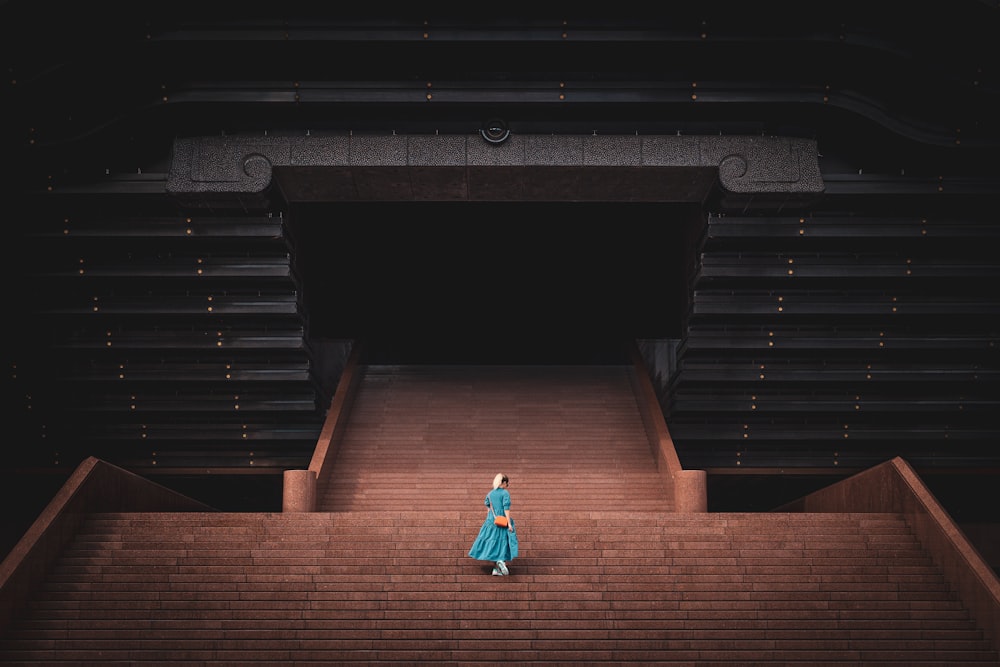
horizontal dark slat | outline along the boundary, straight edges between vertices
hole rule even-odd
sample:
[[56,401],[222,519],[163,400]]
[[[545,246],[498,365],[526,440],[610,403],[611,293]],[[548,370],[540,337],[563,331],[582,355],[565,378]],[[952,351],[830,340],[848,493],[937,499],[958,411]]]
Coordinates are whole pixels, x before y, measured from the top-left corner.
[[1000,411],[1000,398],[976,397],[943,397],[935,398],[922,395],[916,398],[909,396],[894,397],[882,395],[844,396],[784,396],[761,392],[748,396],[736,396],[721,389],[704,395],[696,395],[691,392],[682,393],[668,402],[668,410],[672,416],[700,413],[716,414],[722,412],[733,412],[767,414],[798,413],[841,413],[845,414],[878,413],[917,413],[925,416],[929,413],[979,414],[984,416]]
[[709,279],[779,278],[788,280],[805,278],[828,279],[858,279],[891,278],[908,279],[929,278],[937,280],[952,278],[969,278],[992,279],[1000,276],[1000,263],[962,259],[931,258],[832,253],[815,254],[755,253],[727,253],[715,252],[702,254],[695,280]]
[[896,366],[885,363],[863,364],[844,364],[826,363],[821,365],[805,363],[767,363],[750,361],[729,363],[717,363],[705,360],[684,360],[680,367],[682,381],[730,382],[735,381],[768,383],[781,382],[799,383],[804,382],[915,382],[978,383],[991,384],[1000,380],[1000,369],[983,368],[975,364],[900,365]]
[[153,314],[163,314],[208,315],[215,314],[260,316],[265,314],[276,315],[298,315],[298,306],[295,294],[250,296],[246,295],[224,295],[207,297],[203,295],[177,296],[150,296],[145,298],[104,294],[91,297],[82,296],[73,302],[55,303],[49,302],[37,309],[40,314],[65,315],[103,314],[119,316],[147,316]]
[[306,385],[305,389],[283,390],[280,397],[270,394],[255,394],[243,390],[231,395],[202,393],[194,391],[168,395],[135,392],[121,393],[90,394],[73,403],[70,409],[98,414],[126,412],[138,415],[154,414],[164,412],[183,414],[205,412],[215,412],[244,415],[265,412],[287,413],[288,417],[296,413],[316,413],[316,395]]
[[789,326],[776,322],[766,325],[746,326],[699,324],[690,326],[681,346],[687,351],[746,349],[806,350],[825,353],[832,349],[872,349],[934,351],[939,353],[949,351],[992,351],[1000,349],[1000,336],[995,332],[973,330],[936,332],[930,326],[912,330],[898,329],[892,326],[874,326],[863,328],[818,326],[811,328]]
[[120,350],[225,350],[229,349],[291,351],[306,349],[303,326],[296,322],[289,323],[283,320],[271,323],[273,330],[232,330],[228,325],[224,328],[205,330],[175,329],[139,330],[106,329],[99,331],[75,331],[65,338],[55,340],[52,345],[58,349],[93,349],[112,348]]
[[866,290],[824,290],[804,291],[789,288],[771,291],[751,290],[710,290],[698,289],[694,291],[692,307],[694,315],[770,315],[774,316],[819,315],[869,316],[874,315],[894,316],[915,315],[980,315],[984,312],[1000,312],[1000,302],[993,298],[982,299],[966,296],[928,294],[921,292],[898,291],[889,293]]
[[236,421],[229,423],[200,423],[192,420],[185,423],[117,423],[101,425],[97,428],[88,430],[89,438],[148,441],[222,441],[315,440],[321,425],[314,423],[284,424],[262,424],[250,422]]
[[88,382],[103,381],[116,383],[149,382],[189,382],[193,381],[224,384],[247,383],[296,382],[308,379],[310,368],[309,359],[291,360],[284,359],[277,363],[247,361],[231,362],[208,362],[195,364],[179,362],[149,363],[96,364],[67,371],[60,376],[63,380]]
[[886,217],[765,217],[712,216],[707,221],[706,240],[744,239],[808,239],[812,238],[843,239],[854,242],[858,239],[883,239],[892,241],[911,239],[962,239],[973,240],[1000,237],[1000,230],[992,220],[906,218]]
[[263,240],[268,242],[285,238],[280,217],[216,217],[198,216],[187,218],[132,216],[121,218],[109,217],[94,218],[76,217],[68,221],[41,219],[33,222],[32,228],[25,233],[27,238],[101,239],[110,238],[116,239],[127,238],[140,239],[189,238],[202,240],[215,238],[234,239],[241,241]]
[[[948,440],[989,443],[995,443],[995,430],[987,428],[966,428],[937,424],[927,425],[915,424],[913,420],[901,421],[889,424],[867,424],[860,422],[845,424],[840,420],[825,424],[807,423],[793,423],[789,421],[749,423],[745,420],[727,423],[717,420],[695,423],[682,420],[670,419],[669,424],[672,436],[692,441],[699,440],[729,440],[735,445],[740,442],[748,443],[756,440],[775,441],[807,441],[812,444],[827,442],[885,441],[904,442],[925,441],[944,442]],[[1000,462],[1000,448],[991,446],[990,457]],[[787,449],[786,458],[797,458],[799,451]]]
[[65,262],[61,265],[50,265],[45,271],[31,272],[31,276],[37,278],[83,280],[91,278],[111,279],[174,278],[251,278],[255,279],[290,278],[292,274],[287,257],[264,257],[256,256],[251,258],[198,257],[138,258],[128,262],[116,262],[99,258],[83,258]]

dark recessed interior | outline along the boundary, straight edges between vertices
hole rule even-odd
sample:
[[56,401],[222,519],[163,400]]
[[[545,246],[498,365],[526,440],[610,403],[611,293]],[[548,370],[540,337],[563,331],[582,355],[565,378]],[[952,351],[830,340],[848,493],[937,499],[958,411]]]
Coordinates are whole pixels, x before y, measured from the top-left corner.
[[693,251],[685,246],[686,231],[700,211],[691,205],[610,203],[372,203],[296,205],[288,215],[313,336],[366,340],[371,361],[395,362],[578,363],[624,363],[628,343],[637,338],[679,338],[682,329],[685,257]]

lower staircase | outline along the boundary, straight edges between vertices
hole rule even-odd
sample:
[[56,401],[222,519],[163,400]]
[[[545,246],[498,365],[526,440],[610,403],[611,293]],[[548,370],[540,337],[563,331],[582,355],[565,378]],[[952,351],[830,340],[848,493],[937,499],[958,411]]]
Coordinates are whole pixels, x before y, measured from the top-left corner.
[[[89,515],[29,603],[0,638],[0,664],[41,666],[96,665],[231,667],[250,665],[481,665],[859,666],[866,665],[933,667],[1000,664],[1000,657],[900,513],[675,513],[642,429],[627,367],[434,368],[367,368],[319,511],[298,513],[104,512]],[[496,472],[508,473],[521,552],[507,577],[490,576],[491,564],[471,560],[466,553],[487,514],[482,501]]]

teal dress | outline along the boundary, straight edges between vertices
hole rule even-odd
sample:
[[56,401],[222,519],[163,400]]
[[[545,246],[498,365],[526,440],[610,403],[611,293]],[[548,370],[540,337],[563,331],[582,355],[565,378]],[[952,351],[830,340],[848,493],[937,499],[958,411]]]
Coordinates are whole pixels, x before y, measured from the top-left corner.
[[[477,560],[496,562],[501,560],[506,562],[518,557],[518,543],[515,524],[511,519],[510,526],[511,530],[495,525],[493,512],[487,509],[487,515],[468,555]],[[491,499],[494,507],[498,513],[505,514],[511,505],[510,494],[506,489],[498,488],[493,490],[485,497],[484,504],[489,507]]]

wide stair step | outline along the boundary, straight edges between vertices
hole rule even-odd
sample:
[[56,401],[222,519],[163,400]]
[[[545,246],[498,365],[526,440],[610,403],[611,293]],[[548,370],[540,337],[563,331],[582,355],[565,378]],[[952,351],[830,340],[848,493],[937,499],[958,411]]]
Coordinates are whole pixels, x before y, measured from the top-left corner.
[[507,577],[490,577],[487,565],[465,555],[484,517],[478,510],[458,512],[412,511],[289,513],[131,513],[90,515],[37,596],[0,644],[0,663],[24,665],[109,665],[113,664],[227,666],[259,664],[668,665],[903,665],[912,666],[997,665],[997,657],[900,514],[681,514],[623,511],[521,511],[517,516],[521,552]]

